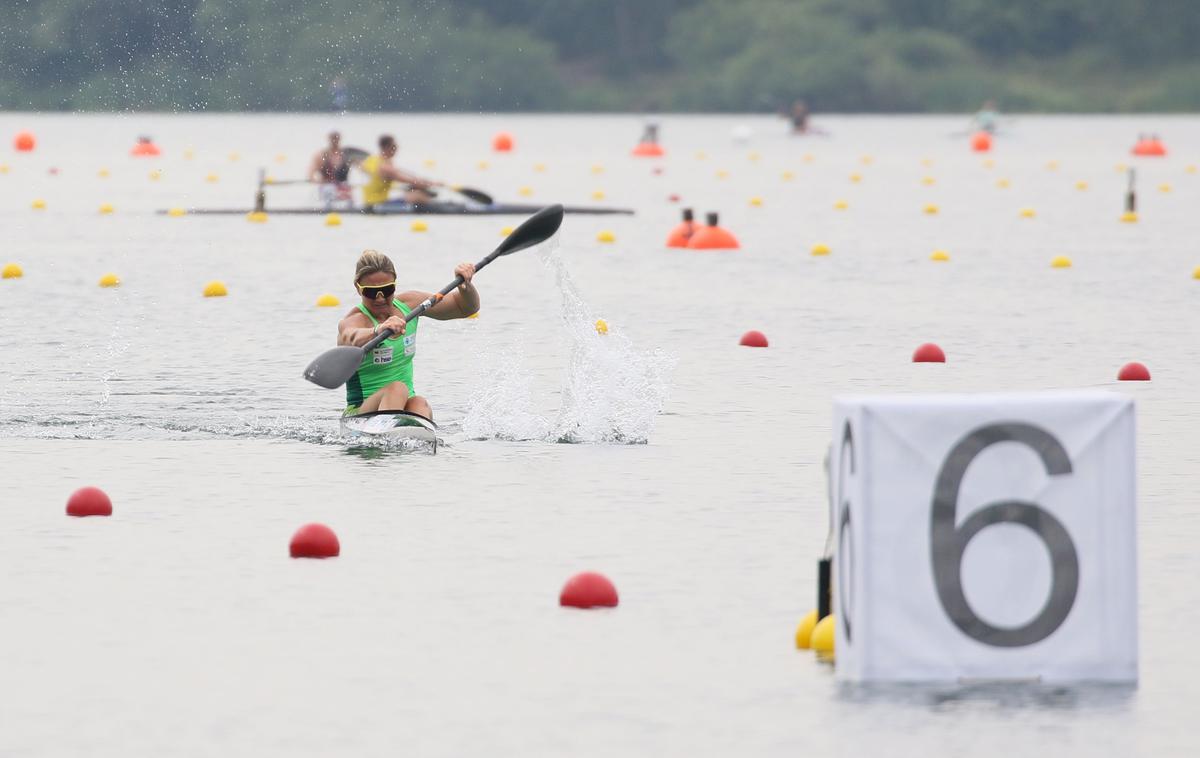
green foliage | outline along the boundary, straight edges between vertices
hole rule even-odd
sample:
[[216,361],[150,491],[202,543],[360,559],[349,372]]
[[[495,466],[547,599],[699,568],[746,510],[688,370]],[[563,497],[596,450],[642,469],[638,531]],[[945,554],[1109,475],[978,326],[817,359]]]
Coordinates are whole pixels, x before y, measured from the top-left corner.
[[775,110],[800,97],[824,111],[969,110],[991,96],[1009,110],[1194,110],[1200,106],[1200,67],[1193,52],[1200,35],[1200,4],[1193,0],[619,0],[363,0],[347,6],[310,0],[10,0],[0,32],[0,106],[10,109],[157,110],[323,110],[332,107],[331,82],[344,81],[351,110]]

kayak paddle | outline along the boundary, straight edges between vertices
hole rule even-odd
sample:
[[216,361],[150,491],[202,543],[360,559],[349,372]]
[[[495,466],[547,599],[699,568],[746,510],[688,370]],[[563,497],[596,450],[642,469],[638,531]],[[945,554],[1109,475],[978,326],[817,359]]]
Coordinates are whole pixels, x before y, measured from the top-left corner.
[[[357,371],[365,355],[393,334],[392,329],[384,329],[362,346],[343,345],[327,350],[311,362],[303,373],[305,379],[327,389],[333,389],[344,385]],[[477,272],[495,259],[539,244],[554,235],[561,225],[564,211],[563,206],[556,204],[542,209],[530,217],[505,238],[497,248],[475,265]],[[464,282],[458,275],[450,284],[418,305],[404,318],[407,322],[418,317]]]

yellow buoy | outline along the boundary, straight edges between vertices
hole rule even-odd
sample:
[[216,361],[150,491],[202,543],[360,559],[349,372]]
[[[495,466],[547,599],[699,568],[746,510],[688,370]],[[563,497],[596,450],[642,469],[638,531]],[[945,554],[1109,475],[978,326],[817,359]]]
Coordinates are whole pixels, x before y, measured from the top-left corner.
[[803,617],[795,633],[795,644],[798,649],[809,649],[811,646],[811,638],[813,630],[817,623],[817,610],[812,610]]
[[1010,187],[1010,181],[1005,178],[1001,178],[996,181],[996,187],[1003,189]]
[[100,178],[107,178],[111,175],[107,168],[102,168],[98,170],[97,175]]
[[334,227],[342,225],[341,215],[335,212],[330,212],[324,216],[324,225],[328,227]]
[[0,278],[7,279],[12,279],[21,278],[23,275],[23,269],[18,263],[7,263],[0,272]]
[[1034,209],[1029,207],[1021,208],[1019,212],[1020,217],[1025,218],[1033,218],[1037,215]]
[[286,162],[287,158],[285,154],[279,153],[281,154],[276,154],[275,158],[275,162],[281,164]]
[[507,237],[513,233],[515,227],[509,226],[504,226],[500,231],[501,236]]
[[1082,180],[1075,182],[1075,188],[1079,191],[1086,191],[1089,186],[1088,182]]
[[427,168],[432,168],[436,167],[436,159],[426,159],[423,161],[423,165]]
[[938,214],[940,210],[939,206],[931,203],[927,204],[923,207],[923,212],[928,215],[934,215]]
[[319,307],[336,307],[341,303],[336,296],[326,293],[319,296],[316,301],[316,305]]
[[985,159],[982,164],[984,168],[989,169],[994,168],[995,162],[991,159]]
[[186,215],[186,210],[180,207],[173,207],[167,211],[167,215],[171,217],[181,217]]
[[924,176],[921,180],[922,185],[927,186],[932,186],[936,183],[936,179],[931,176]]
[[1050,171],[1054,171],[1058,169],[1059,165],[1058,161],[1052,160],[1047,162],[1046,169]]
[[729,174],[727,170],[722,169],[717,171],[715,175],[717,179],[722,180],[728,178]]
[[608,327],[607,322],[603,319],[598,319],[595,323],[595,329],[598,334],[602,335],[606,335],[608,332]]
[[795,177],[794,172],[790,171],[784,171],[781,175],[781,179],[784,181],[792,181]]
[[756,162],[760,160],[761,156],[758,152],[752,152],[747,155],[748,160],[752,162]]
[[1158,186],[1159,192],[1164,193],[1168,193],[1172,191],[1172,186],[1168,183],[1163,183]]
[[148,178],[152,181],[157,181],[161,179],[162,175],[161,169],[156,169],[149,172]]
[[33,201],[31,205],[32,209],[37,210],[44,210],[46,207],[46,202],[42,199],[38,198]]
[[836,624],[834,615],[830,614],[816,623],[812,631],[810,641],[811,648],[819,654],[832,655],[834,651]]
[[109,203],[104,203],[99,206],[98,212],[101,214],[112,214],[115,209],[113,205]]
[[1127,164],[1121,163],[1117,163],[1114,167],[1115,171],[1123,173],[1128,170]]
[[930,256],[930,260],[940,262],[946,262],[950,260],[949,254],[944,249],[935,249]]
[[546,165],[542,163],[538,163],[533,166],[533,170],[536,172],[541,173],[546,171]]
[[933,166],[934,162],[931,158],[923,158],[920,162],[922,166],[928,168]]
[[263,211],[252,211],[246,215],[247,221],[254,223],[266,223],[268,219],[267,213]]
[[210,173],[205,176],[205,181],[209,183],[217,183],[219,180],[219,176],[214,173]]
[[841,199],[835,201],[834,206],[833,206],[835,210],[846,210],[848,207],[848,201]]
[[758,196],[754,196],[749,199],[749,205],[753,207],[760,207],[763,205],[763,201],[762,197]]
[[105,273],[99,280],[99,286],[103,288],[119,287],[120,282],[119,278],[114,273]]
[[860,162],[864,165],[870,165],[873,161],[873,157],[870,155],[864,155],[860,157]]
[[1070,258],[1066,256],[1058,256],[1052,259],[1051,264],[1051,268],[1069,268],[1072,266],[1072,262]]
[[695,156],[696,160],[704,160],[708,157],[704,151],[696,151]]
[[601,164],[593,164],[590,169],[592,174],[600,174],[604,172],[604,166]]
[[236,162],[241,158],[237,151],[229,153],[228,158],[230,162]]
[[[1200,280],[1200,267],[1197,267],[1193,272],[1193,278],[1199,280]],[[16,265],[14,264],[9,264],[12,265]],[[19,271],[19,266],[18,269]]]
[[[1191,164],[1185,168],[1186,173],[1191,174],[1196,174],[1198,170],[1197,165]],[[0,166],[0,169],[5,169],[8,167]]]
[[479,161],[477,164],[477,168],[480,170],[487,170],[490,164],[486,161]]
[[594,200],[603,200],[605,197],[605,192],[602,190],[596,190],[591,193],[591,198]]
[[268,174],[263,177],[264,184],[271,185],[275,184],[276,180],[274,176]]
[[195,154],[193,149],[189,148],[184,150],[184,158],[187,160],[192,160]]
[[859,183],[862,179],[862,175],[858,173],[852,173],[848,179],[853,183]]
[[422,232],[426,232],[428,230],[428,226],[426,222],[418,219],[413,221],[410,226],[410,231],[418,233]]
[[811,251],[811,255],[816,256],[826,256],[830,254],[831,250],[829,246],[823,243],[817,243],[812,246]]
[[0,174],[7,174],[10,170],[8,165],[6,164],[0,164]]
[[806,163],[810,163],[814,162],[815,158],[811,153],[807,153],[802,156],[802,161]]
[[203,291],[203,297],[222,297],[227,295],[227,289],[225,283],[215,280],[206,284]]
[[529,197],[533,195],[533,189],[527,186],[523,186],[518,190],[518,194],[524,197]]
[[1138,220],[1138,214],[1133,211],[1126,211],[1121,215],[1120,220],[1123,223],[1136,223]]
[[598,232],[596,238],[598,242],[605,243],[611,243],[615,242],[615,236],[613,232],[608,230],[603,230]]

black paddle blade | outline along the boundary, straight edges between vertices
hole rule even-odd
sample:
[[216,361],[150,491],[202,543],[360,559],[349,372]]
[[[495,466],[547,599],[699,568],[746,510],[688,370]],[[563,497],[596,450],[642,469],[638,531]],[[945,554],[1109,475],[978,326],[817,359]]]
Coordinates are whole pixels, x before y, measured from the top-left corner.
[[542,209],[526,220],[507,237],[496,250],[495,255],[507,255],[538,244],[548,239],[556,233],[562,224],[564,213],[564,208],[560,203]]
[[369,157],[369,152],[360,148],[350,147],[343,147],[342,151],[348,162],[352,164],[360,163],[368,157]]
[[477,189],[466,187],[455,186],[451,188],[459,194],[475,202],[486,205],[490,205],[494,204],[494,198],[489,194]]
[[355,374],[363,359],[364,351],[361,347],[349,346],[339,346],[326,351],[311,362],[305,370],[303,375],[305,379],[326,389],[334,389],[343,385]]

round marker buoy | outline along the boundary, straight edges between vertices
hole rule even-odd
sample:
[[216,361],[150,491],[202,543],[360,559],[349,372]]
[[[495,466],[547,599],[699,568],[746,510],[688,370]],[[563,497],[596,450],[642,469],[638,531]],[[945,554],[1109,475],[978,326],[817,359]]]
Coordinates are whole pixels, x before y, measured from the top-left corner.
[[492,147],[495,152],[511,152],[514,148],[515,142],[513,136],[507,132],[499,132],[492,138]]
[[69,497],[66,507],[66,514],[73,517],[109,516],[113,513],[111,500],[107,494],[98,488],[89,486],[77,490]]
[[811,647],[816,653],[828,656],[833,654],[836,628],[835,616],[831,614],[817,622],[813,630],[810,641]]
[[986,152],[990,150],[992,146],[992,140],[990,134],[984,131],[974,133],[971,139],[971,149],[975,152]]
[[340,543],[335,533],[328,526],[318,523],[310,523],[297,530],[291,539],[289,546],[289,551],[292,558],[311,558],[320,559],[336,557],[340,554]]
[[7,263],[0,272],[0,278],[7,279],[15,279],[23,277],[23,269],[18,263]]
[[36,140],[34,135],[28,131],[22,131],[17,133],[14,139],[14,147],[19,152],[29,152],[34,150],[36,145]]
[[428,226],[426,222],[421,220],[414,220],[410,226],[410,230],[415,233],[419,233],[428,231]]
[[1145,365],[1139,362],[1130,362],[1121,367],[1118,373],[1118,380],[1123,381],[1150,381],[1151,377],[1149,370]]
[[949,262],[950,257],[947,251],[940,249],[935,249],[930,256],[930,260],[937,262]]
[[611,607],[616,607],[619,602],[617,591],[614,585],[607,577],[595,572],[583,572],[570,578],[561,590],[559,601],[561,606],[578,608]]
[[337,307],[340,303],[339,299],[335,296],[329,293],[326,293],[319,296],[316,302],[317,307]]
[[764,348],[768,347],[768,341],[766,336],[762,332],[755,330],[751,330],[742,335],[738,345],[759,348]]
[[795,633],[795,644],[798,649],[809,649],[811,645],[812,632],[818,621],[818,612],[814,609],[807,614],[801,621]]
[[179,207],[174,207],[168,210],[167,215],[171,217],[181,217],[186,215],[186,209]]
[[596,332],[600,335],[606,335],[609,329],[607,322],[603,319],[597,319],[594,325]]
[[811,251],[811,255],[817,257],[830,255],[831,251],[830,247],[826,244],[822,243],[817,243],[812,246]]
[[1019,213],[1020,217],[1025,218],[1033,218],[1037,215],[1033,208],[1025,207],[1020,210]]
[[203,291],[203,296],[207,298],[214,297],[223,297],[227,295],[227,287],[223,282],[214,280],[206,284]]
[[106,288],[118,287],[120,284],[120,279],[116,274],[110,273],[105,273],[99,280],[99,287]]
[[342,219],[339,213],[331,212],[324,217],[324,225],[328,227],[336,227],[342,225]]
[[727,230],[718,225],[718,213],[707,213],[707,225],[701,227],[694,232],[688,242],[688,249],[739,249],[740,245],[737,239]]
[[916,348],[912,356],[912,362],[917,363],[933,362],[940,363],[944,363],[946,359],[944,352],[939,346],[933,343],[924,343]]
[[1051,264],[1051,268],[1069,268],[1072,266],[1072,262],[1070,258],[1066,256],[1058,256],[1052,259]]
[[596,240],[601,243],[611,243],[615,242],[615,236],[613,232],[608,230],[603,230],[597,233]]
[[666,247],[681,248],[687,248],[689,241],[696,229],[696,225],[694,222],[694,214],[692,208],[686,208],[682,210],[682,222],[672,229],[668,236],[666,243]]

